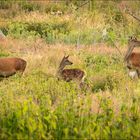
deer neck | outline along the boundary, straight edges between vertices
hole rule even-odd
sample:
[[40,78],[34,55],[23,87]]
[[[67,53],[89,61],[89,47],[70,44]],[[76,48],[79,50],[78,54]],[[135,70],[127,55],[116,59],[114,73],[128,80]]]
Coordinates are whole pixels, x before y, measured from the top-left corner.
[[61,74],[65,66],[65,65],[60,64],[59,69],[58,67],[58,72],[56,73]]
[[134,46],[131,46],[127,48],[129,49],[127,50],[124,58],[124,61],[127,61],[129,58],[134,48]]

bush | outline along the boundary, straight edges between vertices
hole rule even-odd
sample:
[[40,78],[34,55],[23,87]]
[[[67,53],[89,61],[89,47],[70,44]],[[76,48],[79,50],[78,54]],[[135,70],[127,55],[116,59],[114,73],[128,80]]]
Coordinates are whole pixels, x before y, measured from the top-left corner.
[[67,10],[68,7],[63,3],[65,2],[60,2],[59,4],[55,3],[48,3],[45,7],[45,9],[44,9],[46,13],[53,13],[51,12],[57,13],[58,11],[62,12],[63,15]]
[[61,34],[67,35],[69,32],[70,28],[67,22],[63,22],[57,23],[58,22],[50,23],[25,23],[17,22],[13,22],[9,25],[8,30],[8,34],[12,36],[17,38],[22,37],[27,37],[31,36],[34,37],[39,36],[43,38],[49,43],[55,42],[56,40],[56,42],[61,38]]
[[27,2],[21,2],[21,8],[27,12],[29,12],[39,10],[41,9],[41,5],[37,4],[39,3]]
[[0,44],[0,57],[6,57],[10,55],[8,52],[4,51],[2,46]]
[[104,69],[110,65],[110,58],[106,56],[102,55],[87,55],[87,57],[85,59],[85,63],[86,67],[88,67],[92,69],[94,69],[94,71],[98,71],[98,72],[102,70],[104,67]]
[[0,9],[9,9],[10,8],[12,3],[14,3],[10,0],[4,0],[0,1]]
[[[91,104],[92,100],[91,96],[85,96],[82,98],[82,92],[78,89],[74,83],[67,83],[63,81],[58,81],[56,78],[45,75],[35,73],[26,76],[22,79],[16,76],[5,80],[1,82],[0,93],[0,99],[1,103],[0,106],[1,110],[0,123],[1,128],[0,129],[0,139],[22,139],[20,138],[28,139],[65,139],[69,138],[73,139],[82,138],[105,139],[126,138],[139,138],[139,124],[140,122],[138,108],[139,99],[135,98],[131,101],[131,107],[129,108],[126,106],[122,105],[119,114],[115,115],[115,113],[113,110],[113,101],[110,99],[103,96],[99,96],[100,112],[96,113],[91,112]],[[129,115],[126,113],[129,112]]]
[[92,91],[95,92],[103,91],[108,90],[113,91],[111,90],[118,89],[120,87],[121,87],[120,81],[124,80],[123,79],[122,75],[121,74],[119,75],[116,73],[112,74],[112,71],[108,72],[109,73],[105,72],[104,73],[106,74],[102,75],[103,74],[94,77],[92,81],[91,80],[92,86]]

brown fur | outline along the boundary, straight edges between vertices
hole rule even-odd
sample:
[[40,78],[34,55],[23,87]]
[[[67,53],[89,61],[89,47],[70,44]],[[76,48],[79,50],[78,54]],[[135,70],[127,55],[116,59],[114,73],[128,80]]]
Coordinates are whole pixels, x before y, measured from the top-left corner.
[[133,53],[129,56],[128,61],[128,63],[133,67],[135,67],[140,68],[140,53]]
[[133,52],[132,54],[132,52],[135,47],[139,47],[140,45],[140,40],[139,42],[136,38],[132,38],[132,36],[128,41],[128,49],[125,56],[124,60],[126,61],[127,65],[127,67],[129,70],[132,69],[136,70],[138,77],[140,77],[140,53],[137,53]]
[[85,74],[82,70],[78,69],[64,69],[62,72],[62,78],[66,81],[70,81],[76,79],[79,81],[81,81]]
[[22,74],[24,71],[26,67],[26,61],[20,58],[0,58],[0,76],[3,77],[8,77],[13,75],[17,73],[18,72]]

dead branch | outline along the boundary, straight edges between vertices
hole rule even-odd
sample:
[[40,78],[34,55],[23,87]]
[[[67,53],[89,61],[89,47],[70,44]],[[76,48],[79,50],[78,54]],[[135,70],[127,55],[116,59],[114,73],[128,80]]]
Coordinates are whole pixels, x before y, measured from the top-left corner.
[[78,7],[74,10],[77,10],[90,2],[90,0],[87,1],[79,6],[80,7]]
[[126,9],[126,13],[133,17],[134,18],[138,21],[140,22],[140,18],[135,15],[127,8]]
[[120,50],[114,42],[113,43],[114,45],[117,50],[121,56],[123,56],[122,52]]

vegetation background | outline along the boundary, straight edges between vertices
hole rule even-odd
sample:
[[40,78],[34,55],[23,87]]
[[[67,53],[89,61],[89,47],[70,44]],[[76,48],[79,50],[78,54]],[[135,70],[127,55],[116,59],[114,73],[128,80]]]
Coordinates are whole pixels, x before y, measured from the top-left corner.
[[[16,75],[6,79],[1,79],[0,84],[0,139],[79,139],[140,139],[140,80],[135,81],[129,78],[125,64],[123,62],[123,56],[127,48],[127,43],[128,37],[134,35],[140,38],[139,22],[129,14],[130,10],[135,16],[140,17],[140,0],[131,1],[115,0],[109,1],[87,0],[67,0],[63,1],[51,0],[42,1],[16,0],[0,0],[0,30],[5,34],[5,38],[0,40],[0,57],[19,57],[23,58],[27,61],[28,65],[23,77]],[[65,54],[70,54],[70,58],[74,65],[68,68],[79,68],[85,70],[87,75],[84,89],[79,89],[75,82],[68,83],[62,80],[58,81],[56,75],[59,64],[62,58]],[[118,47],[121,52],[121,55],[117,50]]]

